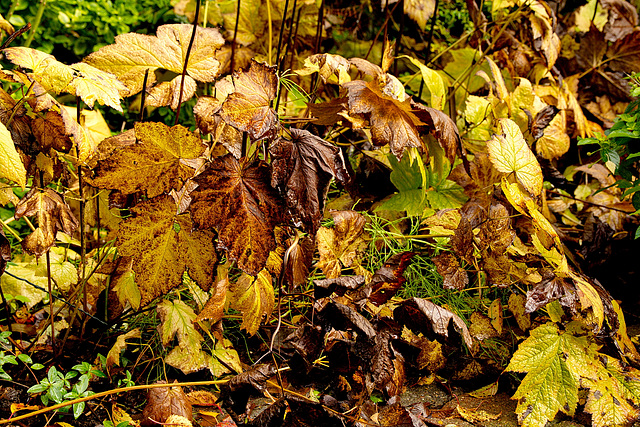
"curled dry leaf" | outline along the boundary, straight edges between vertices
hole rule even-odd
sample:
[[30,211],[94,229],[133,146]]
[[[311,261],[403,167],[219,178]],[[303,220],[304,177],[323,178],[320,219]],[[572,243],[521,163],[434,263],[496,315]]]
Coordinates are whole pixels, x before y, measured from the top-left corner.
[[[190,421],[193,419],[192,414],[192,408],[182,387],[176,386],[171,387],[167,387],[151,388],[147,395],[147,404],[143,411],[143,420],[140,424],[144,427],[152,427],[157,425],[157,423],[165,423],[170,416],[175,415],[183,417]],[[165,383],[163,380],[157,383]]]
[[452,166],[457,152],[463,149],[458,129],[454,121],[444,113],[435,108],[431,108],[417,103],[411,103],[414,114],[426,125],[427,129],[435,138],[438,143],[445,150],[445,155]]
[[196,135],[180,125],[169,127],[161,123],[135,123],[135,135],[138,143],[129,145],[128,140],[125,146],[113,151],[111,155],[104,160],[99,161],[95,172],[96,176],[92,181],[93,185],[99,188],[108,188],[118,190],[125,194],[130,194],[139,191],[145,191],[148,197],[152,198],[174,189],[179,190],[187,180],[194,175],[195,169],[186,163],[185,159],[195,159],[204,152],[205,146]]
[[221,320],[223,316],[226,299],[227,291],[229,287],[228,267],[229,267],[228,263],[217,266],[217,275],[214,287],[214,294],[209,298],[204,307],[198,315],[195,321],[198,322],[205,320],[210,320],[215,323]]
[[276,191],[268,183],[270,179],[269,167],[263,163],[250,164],[245,160],[240,162],[229,154],[213,160],[207,170],[194,180],[200,185],[192,194],[191,212],[194,222],[202,229],[214,228],[218,233],[218,246],[227,251],[229,258],[236,260],[239,268],[251,275],[256,275],[266,264],[270,251],[276,248],[274,232],[275,226],[283,221],[284,204]]
[[[131,33],[118,35],[115,40],[115,44],[105,46],[84,59],[87,63],[102,70],[113,73],[123,82],[127,89],[125,96],[131,96],[141,91],[145,74],[149,69],[148,84],[153,84],[155,80],[155,69],[163,69],[181,75],[183,70],[186,54],[193,30],[193,26],[188,24],[170,24],[158,27],[156,36]],[[219,63],[215,57],[215,52],[225,43],[223,38],[216,28],[206,28],[198,27],[193,45],[190,52],[186,75],[187,79],[204,82],[213,82],[218,75]],[[187,100],[183,95],[183,101]]]
[[403,275],[406,269],[409,265],[415,253],[413,252],[403,252],[390,256],[382,267],[375,272],[369,284],[367,285],[368,293],[370,292],[369,299],[374,305],[379,306],[385,303],[390,299],[399,291],[406,281]]
[[243,132],[248,132],[252,139],[257,140],[274,136],[277,130],[278,123],[275,111],[271,108],[270,103],[275,98],[278,85],[278,79],[275,68],[253,60],[249,70],[235,73],[233,81],[235,89],[224,102],[220,113],[222,118],[230,125]]
[[38,221],[38,228],[21,242],[25,251],[38,257],[44,254],[53,245],[57,231],[60,230],[70,235],[73,233],[78,226],[78,221],[74,216],[65,200],[57,193],[53,190],[48,188],[43,191],[33,187],[20,201],[16,207],[15,214],[16,219],[26,216],[36,216]]
[[297,74],[303,76],[309,75],[318,72],[324,83],[338,84],[341,85],[351,80],[349,73],[351,63],[347,59],[341,56],[325,53],[312,55],[306,58],[304,62],[304,68],[294,72]]
[[136,328],[126,333],[119,335],[115,343],[109,351],[107,355],[106,362],[106,366],[108,371],[113,365],[120,367],[120,353],[125,349],[127,344],[126,339],[141,338],[141,332],[139,328]]
[[269,151],[273,155],[271,185],[283,193],[294,218],[294,224],[299,227],[304,226],[311,234],[315,234],[323,216],[325,202],[331,179],[334,178],[344,185],[351,180],[340,148],[316,136],[305,130],[291,128],[292,141],[282,137],[278,139],[270,146]]
[[371,126],[372,141],[376,146],[390,145],[391,152],[400,160],[406,147],[419,147],[423,146],[417,127],[422,122],[412,113],[409,101],[401,102],[383,93],[375,82],[366,82],[358,80],[342,84],[348,91],[348,98],[349,114],[364,114],[368,119]]

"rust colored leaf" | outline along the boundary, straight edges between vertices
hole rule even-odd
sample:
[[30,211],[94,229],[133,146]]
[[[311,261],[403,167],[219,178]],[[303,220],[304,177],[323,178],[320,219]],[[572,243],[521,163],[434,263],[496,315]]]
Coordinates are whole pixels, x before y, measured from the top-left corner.
[[181,284],[184,271],[188,269],[190,276],[202,287],[206,289],[210,286],[217,257],[213,243],[213,233],[207,230],[199,231],[192,231],[193,227],[192,222],[188,215],[178,215],[176,205],[170,196],[165,195],[140,203],[130,210],[136,215],[120,224],[116,243],[121,255],[133,257],[133,268],[138,286],[141,293],[141,305],[146,304],[158,296],[163,295],[173,288]]
[[290,291],[307,282],[309,273],[313,259],[313,255],[315,248],[315,243],[310,237],[304,237],[290,249],[287,265],[285,266],[284,279],[288,290]]
[[365,243],[361,236],[364,229],[365,221],[365,217],[354,211],[332,211],[331,214],[333,216],[335,225],[333,229],[322,227],[318,230],[316,238],[318,242],[318,250],[320,255],[320,259],[317,265],[325,274],[327,278],[334,278],[339,277],[343,266],[348,267],[352,266],[362,251]]
[[[143,420],[140,424],[144,427],[155,427],[159,423],[163,423],[172,415],[176,415],[184,417],[190,421],[193,419],[192,414],[192,408],[186,395],[181,387],[178,386],[168,387],[151,388],[147,395],[147,403],[143,411]],[[157,383],[166,383],[164,380]]]
[[512,293],[509,298],[508,303],[509,309],[514,316],[519,328],[524,331],[528,330],[531,326],[531,315],[525,312],[525,306],[527,299],[524,295],[520,294]]
[[235,92],[229,95],[222,106],[221,115],[226,122],[239,130],[247,132],[255,141],[275,135],[277,125],[277,117],[275,111],[270,107],[270,103],[275,97],[278,84],[278,78],[275,72],[275,68],[253,60],[248,71],[244,71],[234,74],[234,80]]
[[509,212],[503,204],[493,201],[489,208],[488,219],[480,227],[479,237],[482,248],[490,249],[493,254],[500,255],[504,254],[507,249],[515,239],[516,234],[511,225],[511,220]]
[[319,315],[322,319],[326,319],[336,330],[343,330],[352,329],[362,334],[369,339],[376,337],[376,331],[371,322],[353,308],[337,302],[329,302],[319,313]]
[[445,152],[445,156],[453,166],[457,151],[461,149],[462,145],[458,129],[456,125],[452,119],[444,113],[434,108],[428,107],[421,104],[412,102],[411,106],[415,115],[423,122],[427,125],[428,132],[433,135]]
[[443,336],[448,337],[448,326],[453,321],[454,328],[459,332],[468,348],[472,349],[473,343],[472,339],[464,320],[454,313],[435,304],[428,300],[414,297],[403,302],[399,307],[394,310],[394,317],[411,329],[419,329],[426,324],[431,324],[433,331],[438,334]]
[[620,71],[626,73],[633,71],[636,72],[640,71],[640,29],[637,28],[625,37],[619,40],[611,46],[607,52],[607,57],[612,61],[608,64],[613,71]]
[[310,104],[308,106],[311,116],[315,118],[313,123],[320,126],[330,126],[335,124],[343,118],[338,113],[347,110],[348,106],[347,97],[332,98],[330,101]]
[[180,125],[169,127],[161,123],[136,123],[135,132],[138,143],[122,147],[113,151],[110,157],[99,162],[95,170],[96,176],[93,180],[93,185],[100,188],[116,189],[125,194],[131,194],[140,191],[144,191],[150,199],[173,189],[179,190],[187,180],[192,177],[195,171],[185,160],[198,158],[204,151],[206,147],[196,135]]
[[277,139],[271,146],[269,150],[273,157],[271,183],[273,187],[279,189],[285,196],[287,204],[292,212],[294,223],[297,227],[304,226],[311,234],[315,234],[324,213],[324,207],[330,182],[333,177],[343,185],[348,183],[350,179],[341,150],[337,147],[305,130],[291,128],[292,141],[282,138]]
[[377,270],[373,276],[371,281],[367,286],[370,290],[369,300],[377,306],[384,304],[397,293],[407,280],[403,277],[404,272],[411,262],[411,260],[415,254],[414,252],[403,252],[394,255],[389,258],[380,269]]
[[446,289],[454,289],[461,290],[465,288],[469,281],[467,273],[464,269],[461,268],[458,259],[452,254],[448,252],[443,252],[438,255],[433,257],[432,260],[436,266],[438,273],[444,278],[443,287]]
[[47,152],[48,148],[54,148],[55,150],[67,153],[71,150],[73,144],[71,140],[70,135],[67,131],[60,113],[53,110],[50,110],[43,114],[36,116],[32,123],[32,131],[43,152]]
[[269,252],[276,247],[274,227],[283,221],[284,205],[276,191],[269,185],[270,173],[268,166],[263,163],[248,164],[245,160],[239,162],[232,155],[228,154],[213,161],[207,170],[195,179],[199,186],[191,195],[193,199],[191,206],[192,217],[199,228],[214,228],[218,233],[219,247],[226,251],[231,259],[237,261],[239,268],[251,275],[256,275],[266,264]]
[[525,313],[529,314],[535,311],[553,301],[559,300],[560,304],[570,309],[571,311],[576,312],[578,307],[577,305],[578,301],[576,294],[575,287],[564,278],[556,276],[553,272],[546,270],[542,272],[543,274],[543,280],[531,290],[527,292],[525,308]]
[[355,276],[342,276],[334,278],[322,279],[314,280],[314,294],[317,299],[330,295],[334,292],[341,297],[345,292],[354,290],[365,284],[365,277],[361,275],[357,275]]
[[226,299],[227,291],[229,287],[228,267],[229,267],[228,263],[217,266],[217,275],[214,287],[214,294],[210,297],[201,311],[195,319],[195,323],[205,320],[210,320],[215,323],[221,320],[223,316]]
[[372,140],[375,145],[382,146],[389,144],[391,152],[400,160],[406,147],[422,147],[422,141],[416,126],[422,122],[412,113],[409,101],[401,102],[387,95],[383,94],[375,82],[367,83],[361,80],[357,80],[343,84],[348,91],[348,98],[349,114],[364,114],[368,119],[371,125]]
[[71,235],[78,226],[78,221],[74,216],[66,202],[58,193],[49,188],[42,191],[34,187],[20,200],[16,207],[15,214],[16,219],[26,216],[36,216],[38,221],[38,228],[22,241],[22,246],[25,251],[38,257],[44,254],[53,245],[57,231],[60,230]]

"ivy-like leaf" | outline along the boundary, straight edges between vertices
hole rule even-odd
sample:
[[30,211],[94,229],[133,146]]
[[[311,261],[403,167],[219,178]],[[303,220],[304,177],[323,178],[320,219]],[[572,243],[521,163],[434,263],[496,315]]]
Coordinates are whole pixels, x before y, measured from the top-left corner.
[[257,331],[263,318],[268,318],[274,308],[275,300],[272,278],[268,271],[263,268],[255,278],[244,273],[231,288],[234,297],[230,299],[230,307],[235,309],[241,312],[243,321],[241,327],[247,331],[250,335],[254,335]]
[[220,114],[225,121],[237,129],[248,133],[253,139],[257,140],[274,135],[276,131],[277,119],[275,111],[270,107],[270,103],[275,97],[278,85],[278,79],[275,68],[253,60],[249,70],[233,74],[235,91],[229,95],[223,104]]
[[537,196],[541,194],[543,177],[541,169],[534,155],[525,140],[520,129],[516,123],[509,119],[500,119],[500,124],[503,135],[495,135],[491,140],[487,142],[487,148],[489,155],[491,161],[497,170],[504,173],[515,173],[517,179],[532,195]]
[[133,269],[141,295],[141,305],[146,304],[158,296],[163,295],[173,288],[181,284],[184,271],[188,269],[190,275],[202,287],[206,289],[210,286],[216,259],[216,254],[213,242],[213,233],[207,230],[201,231],[191,231],[193,227],[192,222],[188,215],[176,215],[177,208],[170,196],[164,195],[141,203],[130,209],[136,216],[125,221],[120,226],[116,243],[121,255],[133,257]]
[[315,234],[324,213],[324,206],[330,182],[332,177],[344,185],[348,183],[350,179],[341,150],[337,147],[305,130],[291,128],[292,141],[281,137],[270,146],[270,152],[273,156],[271,185],[285,194],[288,206],[293,211],[294,225],[298,226],[304,225],[311,234]]
[[367,83],[361,80],[344,83],[343,85],[348,91],[348,98],[349,114],[363,114],[367,116],[371,125],[372,141],[376,146],[390,145],[391,152],[400,160],[406,147],[422,147],[422,142],[416,126],[422,122],[412,113],[409,101],[401,102],[383,93],[374,81]]
[[[85,60],[88,64],[116,75],[128,89],[126,96],[131,96],[141,91],[145,74],[149,70],[148,85],[155,83],[155,69],[165,69],[181,75],[183,70],[186,54],[194,26],[187,24],[170,24],[161,26],[157,30],[157,37],[133,33],[123,34],[116,37],[115,44],[105,46],[88,56]],[[217,29],[197,27],[196,36],[189,57],[186,77],[191,81],[213,82],[218,75],[219,63],[215,58],[215,52],[224,44],[224,40]],[[188,99],[183,96],[183,102]]]
[[240,162],[229,154],[221,157],[214,159],[207,170],[195,179],[199,186],[191,195],[193,199],[191,205],[192,217],[199,228],[214,228],[218,233],[219,246],[227,252],[230,259],[237,261],[239,267],[248,274],[255,275],[265,266],[269,252],[276,247],[274,227],[283,220],[284,204],[276,191],[269,185],[270,173],[268,166],[263,163],[249,164],[244,160]]
[[145,191],[148,197],[152,198],[174,189],[179,190],[187,180],[193,176],[194,168],[186,163],[184,159],[195,159],[204,152],[205,146],[200,139],[187,129],[180,125],[169,127],[161,123],[136,123],[135,133],[138,143],[126,146],[114,151],[110,157],[99,162],[95,170],[96,176],[93,180],[93,185],[100,188],[116,189],[125,194],[129,194],[139,191]]

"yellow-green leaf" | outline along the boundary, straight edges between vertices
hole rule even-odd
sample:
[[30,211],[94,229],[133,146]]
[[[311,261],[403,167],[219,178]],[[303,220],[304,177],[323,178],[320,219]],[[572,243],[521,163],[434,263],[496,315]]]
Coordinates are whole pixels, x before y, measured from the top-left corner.
[[256,333],[263,318],[267,318],[273,310],[275,301],[273,285],[271,276],[267,270],[263,268],[255,278],[245,273],[231,287],[231,291],[234,295],[230,300],[230,307],[241,311],[243,320],[241,327],[251,335]]
[[26,170],[16,149],[10,133],[4,124],[0,123],[0,177],[6,178],[19,184],[24,189],[26,182]]
[[500,119],[500,124],[502,135],[495,135],[491,140],[487,142],[487,148],[491,162],[498,171],[505,173],[514,173],[519,182],[526,188],[528,192],[535,196],[540,195],[542,188],[543,178],[541,169],[533,153],[527,144],[518,125],[510,119]]
[[77,63],[70,66],[75,71],[73,79],[65,89],[66,92],[79,96],[91,109],[96,101],[101,104],[106,105],[118,111],[123,112],[120,103],[121,98],[120,93],[126,92],[127,88],[112,74],[98,69],[86,63]]
[[126,339],[139,338],[141,337],[141,332],[139,328],[136,328],[126,333],[119,335],[115,343],[109,351],[107,355],[106,362],[106,366],[108,371],[113,365],[120,366],[120,353],[125,349],[127,344]]
[[413,64],[419,68],[423,80],[431,95],[431,107],[439,110],[443,109],[446,97],[446,90],[444,81],[440,74],[434,70],[429,68],[420,61],[415,58],[405,55],[400,56],[400,58],[406,58]]
[[194,323],[196,316],[194,310],[182,301],[178,300],[171,301],[167,300],[163,300],[156,308],[161,321],[159,329],[163,345],[167,346],[172,342],[174,338],[177,338],[179,346],[183,348],[200,348],[203,337],[195,328]]

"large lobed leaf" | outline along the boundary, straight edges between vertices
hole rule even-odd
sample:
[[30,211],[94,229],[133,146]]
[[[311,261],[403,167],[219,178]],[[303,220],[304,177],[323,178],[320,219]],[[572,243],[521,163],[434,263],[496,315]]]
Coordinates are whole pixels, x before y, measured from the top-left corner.
[[147,196],[151,198],[174,189],[180,189],[188,178],[192,177],[194,173],[194,168],[186,164],[185,159],[195,159],[204,152],[205,146],[200,139],[187,129],[180,125],[169,127],[161,123],[150,123],[136,123],[135,133],[138,143],[122,147],[112,152],[111,156],[99,162],[95,170],[96,176],[93,181],[93,185],[100,188],[116,189],[125,194],[129,194],[139,191],[145,191]]
[[265,266],[269,252],[276,247],[274,227],[283,220],[284,204],[276,191],[269,185],[270,175],[269,167],[262,162],[249,164],[245,160],[239,161],[229,154],[213,160],[207,170],[195,179],[199,186],[192,194],[193,200],[191,204],[192,217],[199,228],[214,228],[218,233],[218,245],[227,252],[230,259],[237,261],[238,267],[247,273],[255,276]]
[[182,283],[183,274],[187,269],[189,274],[202,287],[206,289],[210,286],[217,257],[213,243],[213,233],[207,230],[199,231],[192,231],[193,225],[188,215],[176,215],[177,208],[171,197],[164,195],[141,203],[130,209],[136,216],[128,219],[121,224],[116,242],[120,255],[133,257],[133,269],[141,295],[141,304],[144,305]]

